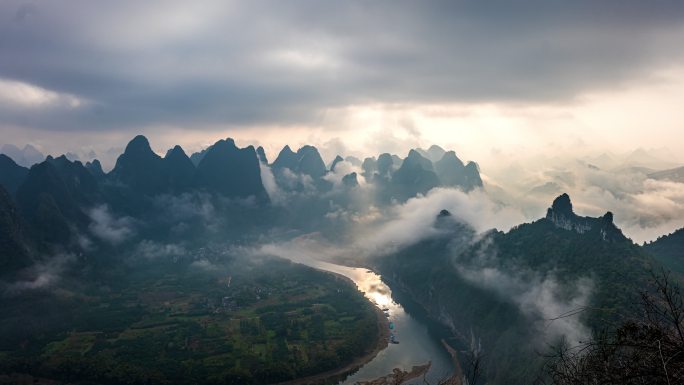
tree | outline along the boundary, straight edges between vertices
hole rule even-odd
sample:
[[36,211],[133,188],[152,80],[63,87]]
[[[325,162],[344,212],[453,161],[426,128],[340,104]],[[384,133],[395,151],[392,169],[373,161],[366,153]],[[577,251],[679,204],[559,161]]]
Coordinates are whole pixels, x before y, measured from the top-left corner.
[[652,273],[652,288],[641,292],[641,311],[632,318],[623,322],[613,331],[604,331],[598,334],[590,341],[574,346],[561,344],[550,357],[545,369],[546,379],[539,382],[562,385],[569,384],[660,384],[671,385],[684,383],[684,304],[679,286],[671,279],[668,273],[663,272],[657,275]]

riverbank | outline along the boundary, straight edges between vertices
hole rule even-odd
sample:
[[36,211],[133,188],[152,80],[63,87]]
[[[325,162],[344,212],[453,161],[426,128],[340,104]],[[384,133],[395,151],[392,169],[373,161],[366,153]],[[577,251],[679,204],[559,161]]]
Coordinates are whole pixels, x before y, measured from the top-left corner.
[[[380,307],[368,299],[372,305],[376,315],[378,330],[378,340],[375,347],[363,356],[357,358],[347,365],[343,367],[307,377],[293,380],[276,384],[277,385],[316,385],[330,383],[336,378],[340,381],[350,374],[354,372],[364,365],[371,361],[377,356],[379,352],[385,349],[389,344],[390,333],[387,318]],[[337,279],[347,283],[358,289],[358,287],[353,280],[341,274],[313,267],[315,269],[329,274]]]
[[415,366],[409,371],[404,371],[398,368],[395,368],[392,373],[371,381],[363,381],[358,383],[358,385],[400,385],[412,380],[426,375],[431,366],[431,361],[426,364]]

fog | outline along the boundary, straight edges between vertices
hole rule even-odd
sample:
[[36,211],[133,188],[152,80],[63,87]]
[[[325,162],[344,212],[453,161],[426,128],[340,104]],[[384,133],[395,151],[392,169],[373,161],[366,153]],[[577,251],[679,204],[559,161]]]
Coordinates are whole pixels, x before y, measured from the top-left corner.
[[[289,240],[266,243],[240,250],[243,254],[255,256],[275,256],[310,265],[315,265],[320,262],[337,262],[372,264],[377,258],[396,252],[425,240],[445,237],[451,240],[451,256],[456,273],[472,284],[494,293],[502,299],[515,305],[521,313],[527,316],[540,337],[534,343],[540,346],[563,337],[573,345],[591,334],[577,314],[589,303],[594,284],[591,277],[580,278],[574,282],[562,284],[557,280],[554,271],[538,271],[512,268],[498,259],[494,248],[483,248],[477,259],[462,259],[460,253],[481,238],[487,239],[490,229],[497,228],[506,231],[525,220],[521,211],[492,200],[486,192],[475,191],[468,194],[456,189],[436,188],[426,195],[413,198],[402,204],[395,204],[383,209],[374,208],[376,214],[367,220],[358,220],[350,232],[351,236],[342,236],[338,239],[330,239],[318,233],[306,234]],[[437,214],[445,208],[452,214],[451,219],[471,230],[453,233],[454,228],[441,226],[436,223]]]
[[42,289],[48,289],[60,283],[63,274],[67,268],[68,264],[75,260],[76,256],[72,254],[57,254],[35,264],[24,270],[17,280],[9,282],[0,281],[0,287],[4,295],[9,297],[19,295],[27,291]]

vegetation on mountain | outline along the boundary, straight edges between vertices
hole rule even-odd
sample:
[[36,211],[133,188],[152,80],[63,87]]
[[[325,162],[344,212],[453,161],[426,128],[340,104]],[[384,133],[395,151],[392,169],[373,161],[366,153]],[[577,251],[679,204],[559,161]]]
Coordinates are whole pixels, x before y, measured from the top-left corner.
[[677,230],[670,234],[662,236],[655,240],[644,245],[644,249],[650,253],[664,265],[669,269],[680,274],[684,274],[684,228]]
[[[396,290],[401,290],[423,306],[434,319],[446,324],[451,330],[454,346],[463,347],[469,343],[472,334],[479,340],[484,351],[483,374],[489,384],[529,384],[538,377],[544,363],[543,357],[539,354],[568,334],[582,338],[589,337],[591,330],[599,330],[608,322],[616,322],[631,313],[639,295],[633,290],[648,279],[648,270],[657,264],[646,252],[623,236],[612,223],[612,216],[597,218],[575,217],[569,199],[561,196],[551,209],[548,216],[532,223],[519,225],[508,232],[491,231],[479,237],[467,225],[457,222],[447,213],[440,214],[435,225],[442,234],[383,258],[376,263]],[[554,318],[568,316],[574,317],[574,321],[562,324]]]

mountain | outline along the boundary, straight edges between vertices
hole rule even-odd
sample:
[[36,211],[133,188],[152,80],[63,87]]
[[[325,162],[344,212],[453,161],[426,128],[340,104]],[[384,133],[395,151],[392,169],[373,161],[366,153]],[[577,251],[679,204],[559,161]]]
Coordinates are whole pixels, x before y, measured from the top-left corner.
[[17,208],[8,192],[0,185],[0,276],[10,273],[22,267],[26,267],[30,264],[29,251],[25,235],[25,230]]
[[115,167],[108,176],[113,182],[127,186],[135,193],[140,193],[146,195],[156,195],[165,191],[167,187],[164,174],[164,168],[162,158],[152,151],[149,142],[145,136],[138,135],[128,143],[123,154],[118,157]]
[[313,178],[319,178],[326,174],[327,170],[323,161],[318,151],[314,146],[306,145],[298,150],[297,155],[299,160],[296,171],[310,176]]
[[362,166],[362,162],[359,158],[352,156],[346,156],[344,160],[348,162],[354,166],[355,167],[360,167]]
[[330,171],[334,172],[335,168],[336,165],[345,160],[339,155],[337,155],[331,164],[330,169]]
[[454,151],[447,151],[435,164],[435,170],[443,186],[460,186],[464,187],[468,185],[466,174],[465,166],[461,160],[456,155]]
[[389,153],[384,153],[379,155],[377,161],[376,166],[377,172],[379,176],[385,178],[389,177],[394,170],[393,167],[394,161]]
[[475,162],[471,161],[465,166],[466,186],[465,185],[466,192],[476,188],[483,188],[483,183],[479,171],[479,166]]
[[32,166],[25,180],[18,189],[16,193],[16,202],[22,215],[27,221],[32,234],[41,242],[57,244],[67,244],[71,237],[72,229],[84,226],[90,221],[84,210],[94,205],[99,199],[99,185],[94,176],[79,162],[71,162],[64,156],[55,159],[49,156],[44,162]]
[[656,240],[644,245],[644,249],[650,253],[667,268],[684,275],[684,228],[681,228],[670,234],[660,237]]
[[170,192],[177,192],[175,193],[186,191],[192,188],[193,180],[195,172],[195,166],[180,146],[176,145],[175,147],[169,150],[163,159],[163,173],[166,178],[165,184]]
[[649,178],[659,180],[666,180],[680,183],[684,183],[684,167],[677,167],[679,168],[670,169],[662,171],[650,173],[648,175]]
[[594,232],[598,231],[602,239],[609,242],[623,242],[627,241],[621,230],[614,225],[613,220],[613,213],[607,212],[603,217],[597,218],[579,216],[574,213],[570,197],[564,193],[555,199],[551,207],[547,211],[546,220],[552,223],[557,227],[567,230],[574,231],[581,234],[589,232]]
[[370,179],[374,174],[377,170],[377,162],[375,158],[373,157],[368,157],[363,160],[361,167],[363,171],[363,175],[366,179]]
[[8,156],[13,159],[16,163],[24,167],[30,167],[35,164],[41,162],[47,158],[43,154],[30,144],[25,145],[23,149],[19,149],[19,148],[11,144],[6,144],[0,149],[0,153],[4,154]]
[[257,147],[256,151],[259,161],[264,164],[268,164],[268,160],[264,149],[262,146],[258,146],[260,147]]
[[[493,230],[480,235],[445,211],[435,215],[436,235],[378,260],[375,266],[385,277],[389,277],[393,293],[414,300],[433,319],[449,328],[454,337],[452,345],[457,348],[469,344],[472,335],[479,339],[487,357],[482,367],[488,384],[525,384],[534,382],[544,361],[537,353],[548,349],[548,344],[567,332],[571,339],[583,335],[579,325],[586,325],[586,330],[599,329],[607,322],[629,315],[637,297],[633,288],[642,286],[648,278],[648,267],[658,265],[644,250],[627,239],[613,223],[610,213],[598,218],[581,217],[575,214],[568,196],[564,194],[555,200],[546,217],[514,227],[507,233]],[[566,313],[579,312],[570,320],[550,323],[548,319]]]
[[269,200],[262,183],[259,162],[254,146],[239,149],[231,138],[224,140],[219,140],[211,147],[197,167],[195,175],[195,185],[200,188],[204,188],[212,192],[216,192],[227,197],[236,198],[246,198],[254,195],[260,202]]
[[103,170],[100,161],[97,159],[92,160],[94,161],[86,162],[85,167],[96,179],[100,180],[105,179],[106,175]]
[[190,156],[192,163],[196,166],[199,164],[206,154],[210,149],[210,147],[194,153]]
[[670,151],[665,151],[654,149],[650,149],[638,148],[625,156],[624,163],[625,165],[636,166],[659,169],[666,168],[671,168],[677,165],[668,159],[672,159],[671,154],[666,154]]
[[439,179],[432,169],[432,163],[427,159],[422,156],[415,150],[411,150],[399,169],[392,175],[391,184],[391,196],[400,200],[406,200],[419,194],[425,194],[433,188],[438,187],[440,183]]
[[314,146],[306,145],[302,147],[295,153],[286,145],[281,151],[276,159],[271,166],[278,185],[282,188],[291,191],[303,191],[312,187],[319,191],[328,191],[333,185],[322,178],[328,171],[318,151]]
[[351,188],[356,187],[359,185],[356,172],[353,172],[342,177],[342,184],[346,187]]
[[29,170],[27,168],[20,166],[9,157],[3,154],[0,154],[0,184],[10,195],[14,194],[19,186],[23,182],[27,175]]
[[428,159],[432,162],[437,162],[443,157],[446,152],[443,148],[437,145],[432,145],[426,150],[418,148],[415,150],[420,153],[424,157]]
[[280,152],[275,160],[272,165],[272,169],[278,169],[287,168],[293,171],[297,171],[298,166],[299,162],[299,158],[298,154],[293,152],[289,146],[290,145],[286,145]]

